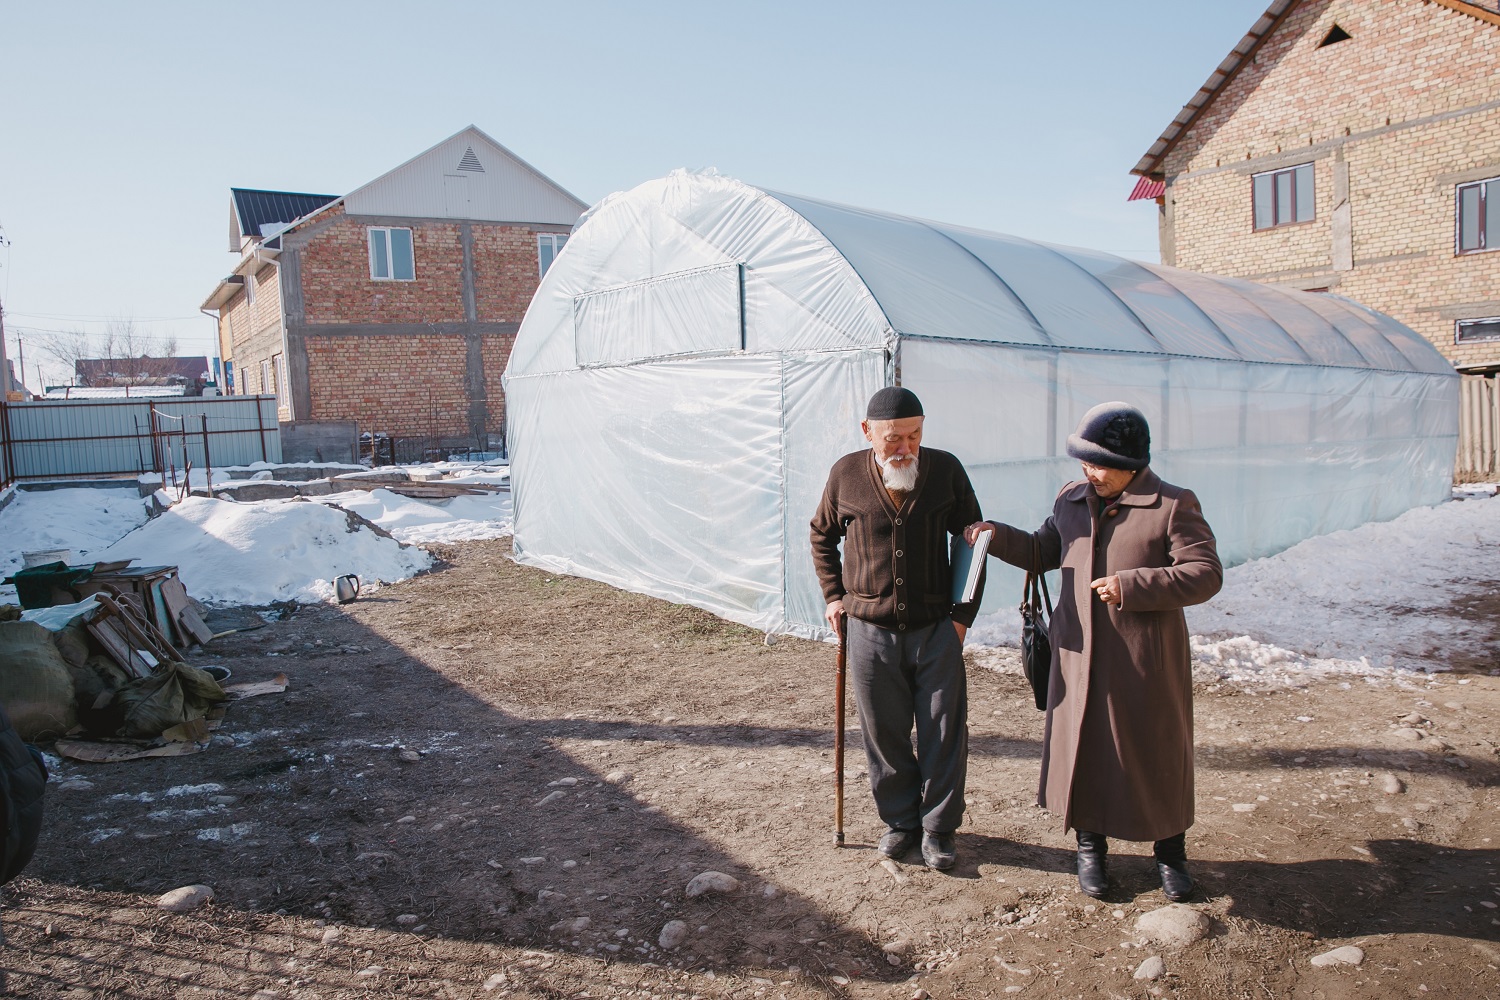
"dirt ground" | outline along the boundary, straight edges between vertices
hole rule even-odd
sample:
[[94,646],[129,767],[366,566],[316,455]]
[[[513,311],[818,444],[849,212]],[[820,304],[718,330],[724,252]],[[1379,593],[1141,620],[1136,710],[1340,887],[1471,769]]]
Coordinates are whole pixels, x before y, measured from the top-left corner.
[[[263,628],[221,637],[189,659],[231,667],[234,682],[288,675],[288,691],[233,703],[209,750],[192,756],[103,765],[63,762],[49,791],[44,839],[30,869],[1,896],[9,995],[45,998],[649,997],[654,998],[1322,997],[1500,997],[1500,840],[1499,662],[1465,659],[1459,672],[1401,682],[1319,682],[1301,690],[1260,693],[1207,684],[1197,690],[1198,820],[1188,839],[1209,936],[1180,949],[1158,948],[1137,931],[1138,918],[1165,905],[1144,844],[1113,844],[1113,896],[1100,904],[1076,891],[1070,839],[1034,802],[1041,724],[1009,652],[971,661],[969,806],[953,873],[931,873],[915,857],[889,871],[872,848],[879,833],[857,748],[848,755],[847,847],[833,847],[832,648],[787,638],[776,642],[698,611],[514,565],[503,540],[442,548],[442,569],[343,606],[305,606]],[[214,901],[188,914],[158,909],[159,894],[194,883],[212,887]],[[1344,944],[1364,949],[1363,964],[1315,968],[1309,959]],[[708,871],[733,876],[736,888],[688,896],[689,881]],[[1500,625],[1500,606],[1478,600],[1454,611]],[[1149,956],[1165,959],[1160,979],[1133,977]],[[659,943],[669,921],[684,940],[669,950]]]

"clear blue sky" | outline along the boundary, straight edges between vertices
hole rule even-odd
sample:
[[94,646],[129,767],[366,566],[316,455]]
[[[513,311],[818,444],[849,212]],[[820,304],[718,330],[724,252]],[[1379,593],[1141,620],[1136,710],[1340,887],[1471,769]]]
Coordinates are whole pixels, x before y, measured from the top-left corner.
[[50,329],[101,331],[109,319],[127,319],[157,336],[176,336],[180,354],[213,353],[213,323],[197,308],[234,263],[227,247],[230,186],[345,194],[472,123],[588,203],[680,167],[711,167],[761,187],[1157,260],[1155,205],[1124,201],[1135,179],[1127,172],[1262,12],[1268,0],[960,2],[629,2],[347,3],[85,3],[8,3],[0,14],[0,234],[0,300],[5,308],[7,355],[15,360],[18,334],[27,340],[28,381],[36,388],[36,342]]

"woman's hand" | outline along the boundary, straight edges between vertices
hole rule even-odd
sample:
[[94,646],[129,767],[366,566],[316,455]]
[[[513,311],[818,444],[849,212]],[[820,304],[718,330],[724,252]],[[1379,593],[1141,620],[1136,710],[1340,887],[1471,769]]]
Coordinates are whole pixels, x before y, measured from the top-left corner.
[[972,546],[975,542],[981,532],[993,530],[993,526],[988,522],[984,521],[980,521],[969,525],[965,528],[963,533],[966,543]]
[[1091,582],[1090,586],[1101,600],[1108,604],[1119,605],[1122,601],[1120,580],[1117,575],[1096,579]]

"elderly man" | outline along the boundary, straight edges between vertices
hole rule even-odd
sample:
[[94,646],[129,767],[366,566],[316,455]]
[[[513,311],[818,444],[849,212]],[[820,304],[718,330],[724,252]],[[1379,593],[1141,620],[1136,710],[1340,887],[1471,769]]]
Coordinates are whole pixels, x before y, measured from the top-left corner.
[[[878,848],[886,857],[902,857],[920,841],[923,860],[931,869],[946,870],[955,864],[954,832],[962,820],[967,757],[966,682],[962,652],[963,636],[976,615],[980,594],[967,604],[953,605],[949,538],[977,519],[979,504],[962,464],[948,452],[920,447],[925,417],[919,399],[908,389],[888,386],[871,397],[861,427],[872,448],[844,456],[833,467],[811,527],[813,560],[827,604],[826,619],[837,632],[847,616],[847,662],[860,717],[872,791],[880,817],[887,827]],[[914,754],[911,737],[914,724],[918,740]]]

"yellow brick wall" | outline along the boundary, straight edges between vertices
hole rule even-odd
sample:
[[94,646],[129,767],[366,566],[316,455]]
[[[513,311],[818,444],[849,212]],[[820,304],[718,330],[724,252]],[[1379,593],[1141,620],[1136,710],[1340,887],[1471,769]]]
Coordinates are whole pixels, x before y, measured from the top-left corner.
[[[270,394],[274,387],[263,384],[261,362],[282,353],[281,306],[278,270],[274,265],[264,264],[255,273],[245,275],[245,283],[255,282],[255,300],[252,304],[246,291],[240,291],[220,310],[220,342],[221,358],[234,364],[236,394]],[[279,413],[284,420],[289,418],[288,397],[284,392]]]
[[[1325,287],[1392,315],[1427,337],[1455,365],[1500,363],[1500,342],[1455,345],[1454,319],[1500,315],[1500,232],[1493,235],[1498,252],[1458,255],[1455,249],[1455,185],[1500,173],[1500,27],[1421,0],[1304,0],[1169,153],[1163,164],[1168,181],[1163,259],[1180,267],[1308,288]],[[1251,174],[1303,162],[1314,165],[1316,213],[1314,221],[1259,231],[1253,230]],[[1335,271],[1334,243],[1335,173],[1340,162],[1347,166],[1354,269]],[[1318,48],[1335,22],[1353,38]]]

